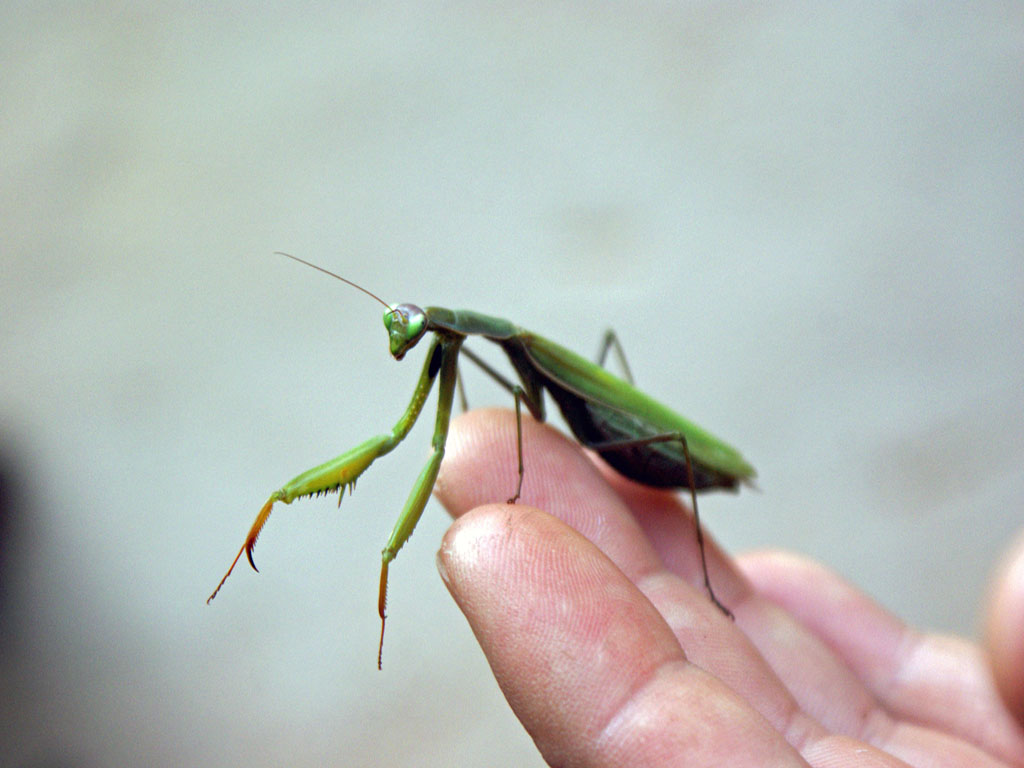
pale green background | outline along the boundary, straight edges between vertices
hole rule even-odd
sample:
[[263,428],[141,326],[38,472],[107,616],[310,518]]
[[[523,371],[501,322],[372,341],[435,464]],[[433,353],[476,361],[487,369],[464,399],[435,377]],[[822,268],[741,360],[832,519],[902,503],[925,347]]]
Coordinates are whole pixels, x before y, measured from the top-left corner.
[[[396,365],[387,354],[380,309],[358,293],[274,255],[280,248],[319,262],[394,300],[473,308],[505,316],[591,355],[606,325],[617,327],[643,388],[739,446],[759,469],[761,493],[706,496],[705,523],[732,550],[776,545],[819,557],[915,624],[973,634],[989,569],[1020,526],[1024,480],[1024,248],[1024,5],[845,4],[574,3],[254,4],[6,4],[0,15],[0,458],[6,499],[0,677],[0,763],[17,766],[540,765],[535,749],[507,707],[433,563],[448,517],[433,503],[394,568],[384,672],[376,671],[378,553],[429,445],[429,425],[366,476],[337,512],[331,499],[280,510],[257,551],[262,575],[240,570],[211,608],[204,603],[268,492],[295,473],[391,425],[404,406],[422,358]],[[473,403],[506,404],[502,391],[470,373]]]

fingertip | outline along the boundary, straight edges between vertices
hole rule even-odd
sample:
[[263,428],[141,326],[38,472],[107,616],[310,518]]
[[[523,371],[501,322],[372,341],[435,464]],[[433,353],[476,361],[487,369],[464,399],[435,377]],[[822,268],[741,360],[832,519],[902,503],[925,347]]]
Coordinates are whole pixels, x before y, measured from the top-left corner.
[[493,533],[499,516],[507,505],[497,504],[487,504],[473,509],[456,518],[443,537],[437,555],[437,566],[442,579],[455,598],[459,602],[466,581],[478,576],[485,577],[480,571],[481,567],[493,562],[500,554],[493,552]]
[[[678,639],[651,601],[592,543],[556,517],[526,504],[489,504],[472,509],[455,521],[445,536],[437,558],[441,574],[468,621],[507,700],[549,763],[640,765],[678,763],[686,757],[741,753],[738,762],[751,765],[751,752],[776,765],[779,753],[793,754],[764,717],[717,677],[688,662]],[[737,746],[731,735],[742,734],[742,745]]]
[[1019,722],[1024,723],[1024,533],[1017,538],[997,569],[988,601],[985,627],[986,645],[996,685],[1005,704],[1010,712]]

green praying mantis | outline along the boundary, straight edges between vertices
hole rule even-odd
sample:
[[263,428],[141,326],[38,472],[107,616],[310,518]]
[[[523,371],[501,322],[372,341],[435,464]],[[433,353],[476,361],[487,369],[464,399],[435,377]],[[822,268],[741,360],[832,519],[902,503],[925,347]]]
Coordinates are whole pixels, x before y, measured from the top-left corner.
[[[514,396],[517,426],[518,484],[508,503],[519,500],[523,481],[522,404],[538,422],[545,420],[544,390],[552,396],[578,441],[598,454],[619,473],[635,481],[656,487],[689,489],[704,585],[711,600],[726,616],[733,616],[714,594],[708,573],[696,495],[698,490],[735,488],[754,479],[756,470],[735,449],[634,387],[622,350],[613,333],[606,333],[597,364],[507,320],[470,311],[402,304],[393,306],[351,281],[296,256],[281,254],[336,278],[369,295],[386,307],[384,318],[392,356],[399,361],[428,333],[434,334],[409,405],[390,432],[373,437],[335,458],[300,474],[271,495],[255,519],[240,550],[207,602],[213,601],[244,552],[255,571],[252,550],[276,502],[288,504],[298,498],[339,491],[339,504],[346,488],[351,492],[358,477],[375,461],[403,441],[415,423],[437,378],[441,379],[431,454],[415,483],[382,553],[378,600],[381,631],[377,668],[381,668],[389,566],[416,527],[434,486],[444,454],[455,391],[459,381],[457,361],[461,352]],[[463,345],[468,336],[480,336],[500,346],[519,378],[518,385],[504,376]],[[602,366],[609,349],[614,347],[627,379],[618,378]]]

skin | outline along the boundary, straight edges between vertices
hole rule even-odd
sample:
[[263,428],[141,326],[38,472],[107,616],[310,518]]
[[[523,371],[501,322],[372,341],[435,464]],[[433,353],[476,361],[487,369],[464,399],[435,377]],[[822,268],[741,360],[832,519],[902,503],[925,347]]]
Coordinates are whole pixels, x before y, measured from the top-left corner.
[[689,512],[676,494],[643,487],[617,476],[551,427],[522,419],[528,464],[522,499],[515,505],[486,503],[507,496],[516,479],[514,414],[493,410],[468,412],[453,422],[436,494],[456,519],[443,540],[438,559],[441,575],[470,624],[509,703],[549,764],[559,766],[858,766],[1024,766],[1024,547],[1020,541],[1006,560],[992,592],[985,648],[960,638],[923,633],[905,625],[821,565],[785,552],[761,552],[731,560],[709,541],[709,566],[716,591],[736,615],[735,624],[715,609],[704,594]]

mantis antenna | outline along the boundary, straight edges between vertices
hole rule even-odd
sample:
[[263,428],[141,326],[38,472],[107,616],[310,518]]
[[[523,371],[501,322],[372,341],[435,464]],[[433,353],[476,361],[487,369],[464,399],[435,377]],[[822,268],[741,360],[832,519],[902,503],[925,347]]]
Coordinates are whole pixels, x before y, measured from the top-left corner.
[[281,255],[303,264],[337,279],[353,287],[374,299],[390,311],[395,311],[392,307],[375,294],[354,282],[337,274],[315,264],[293,255],[284,252],[276,251],[275,255]]

